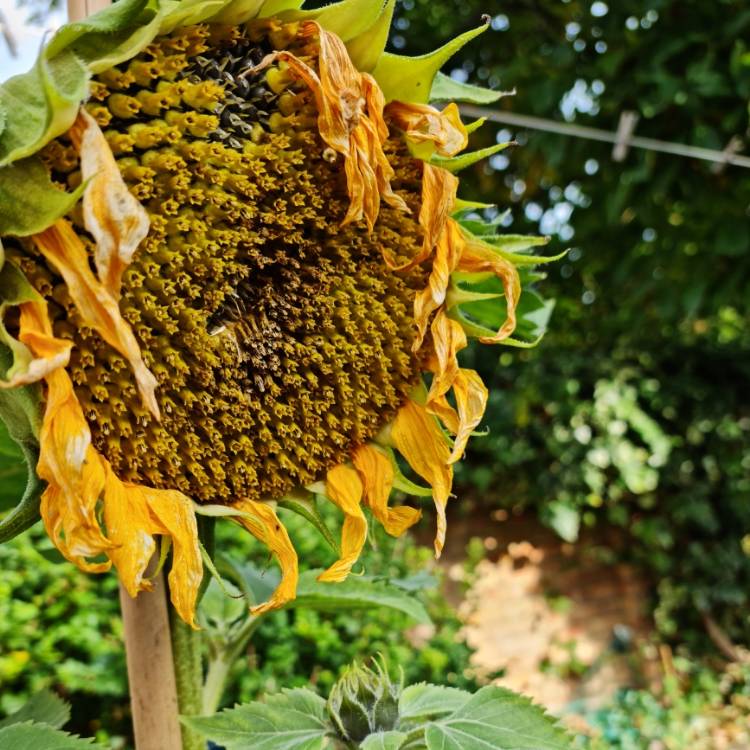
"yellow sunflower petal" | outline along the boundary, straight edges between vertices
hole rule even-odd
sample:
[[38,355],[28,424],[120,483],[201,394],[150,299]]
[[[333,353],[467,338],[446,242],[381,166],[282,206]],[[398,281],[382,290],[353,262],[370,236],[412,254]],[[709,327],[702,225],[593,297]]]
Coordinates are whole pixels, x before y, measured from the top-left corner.
[[366,540],[367,532],[367,522],[360,505],[363,492],[363,485],[356,470],[343,465],[339,465],[328,471],[326,478],[326,493],[329,499],[340,508],[345,515],[341,541],[341,557],[317,578],[321,581],[338,582],[345,579],[358,558]]
[[83,215],[86,228],[96,240],[95,262],[99,278],[104,287],[115,299],[119,299],[122,274],[131,261],[135,250],[148,233],[150,221],[147,212],[135,197],[129,192],[109,146],[97,122],[82,108],[69,133],[74,144],[80,153],[82,178],[86,183],[83,198]]
[[[466,127],[461,121],[458,106],[451,102],[442,112],[429,105],[395,101],[387,104],[386,114],[393,123],[403,131],[408,141],[418,144],[428,144],[432,146],[431,150],[443,156],[453,156],[468,146],[468,133]],[[425,155],[429,158],[431,153]]]
[[414,315],[417,328],[417,335],[413,343],[413,350],[416,351],[421,347],[432,313],[444,303],[450,280],[450,276],[457,267],[464,251],[465,243],[463,232],[455,220],[448,218],[443,231],[438,241],[427,287],[415,295]]
[[403,210],[408,210],[404,201],[391,190],[390,181],[395,174],[383,151],[383,143],[389,133],[382,114],[385,101],[379,86],[371,76],[361,73],[354,67],[344,44],[338,36],[321,28],[314,20],[301,23],[301,38],[317,37],[319,41],[319,73],[290,52],[280,51],[269,54],[256,69],[262,69],[276,60],[284,60],[292,72],[312,90],[318,111],[318,127],[322,140],[332,149],[344,157],[350,203],[344,224],[364,218],[371,231],[378,214],[381,197],[390,204]]
[[432,341],[435,357],[435,367],[431,368],[434,374],[426,403],[429,412],[431,402],[447,393],[453,385],[459,372],[457,353],[467,345],[467,337],[462,327],[457,321],[450,319],[442,307],[435,316],[431,325]]
[[506,300],[507,312],[506,319],[495,335],[491,336],[480,337],[479,342],[489,344],[498,343],[512,334],[516,326],[516,309],[521,292],[521,284],[518,272],[514,265],[488,247],[479,242],[466,240],[457,266],[457,270],[471,273],[491,271],[502,281]]
[[[104,484],[104,473],[98,455],[91,445],[91,434],[69,377],[65,370],[60,367],[45,373],[47,388],[46,406],[39,437],[41,450],[36,472],[49,484],[41,499],[41,516],[50,537],[64,556],[86,571],[98,572],[106,569],[109,563],[89,563],[87,558],[96,557],[112,547],[101,531],[95,510]],[[45,302],[25,302],[20,307],[20,337],[29,347],[36,358],[43,360],[64,348],[64,344],[54,338]]]
[[360,476],[364,487],[364,502],[372,510],[373,514],[383,526],[388,534],[399,537],[407,529],[418,521],[421,515],[420,510],[406,506],[388,508],[388,502],[394,479],[394,470],[390,459],[377,449],[370,445],[361,445],[352,455],[352,461]]
[[161,490],[123,482],[117,478],[108,463],[102,459],[107,474],[104,495],[104,518],[109,539],[116,546],[107,553],[118,571],[120,580],[130,596],[135,597],[140,591],[152,589],[152,582],[145,577],[148,566],[156,549],[154,535],[164,535],[172,538],[173,562],[168,578],[171,601],[181,618],[195,628],[195,608],[203,572],[195,514],[189,498],[175,490]]
[[272,507],[264,503],[248,500],[243,500],[233,504],[233,507],[248,515],[238,516],[234,519],[243,526],[260,541],[268,546],[278,560],[282,574],[281,582],[268,601],[252,608],[253,614],[258,614],[281,607],[287,602],[295,598],[298,580],[298,560],[296,552],[286,530]]
[[27,361],[8,381],[0,380],[0,388],[11,388],[39,381],[55,370],[65,367],[69,361],[72,342],[56,338],[51,335],[51,327],[44,325],[47,319],[46,302],[36,301],[20,304],[20,329],[19,340],[16,344],[25,349]]
[[463,368],[458,371],[453,387],[456,403],[456,409],[458,416],[458,423],[455,432],[454,445],[449,461],[453,463],[462,457],[468,440],[471,434],[483,417],[488,397],[488,391],[477,372],[473,370]]
[[35,243],[44,256],[51,262],[64,278],[70,294],[85,323],[99,332],[103,339],[124,356],[131,365],[145,406],[158,418],[159,411],[155,396],[156,380],[143,361],[139,347],[131,328],[121,316],[117,301],[91,271],[85,247],[68,221],[62,219],[34,237]]
[[406,460],[415,472],[430,484],[437,513],[437,531],[434,544],[436,556],[441,554],[444,543],[447,524],[445,510],[451,491],[453,471],[449,464],[450,448],[435,418],[427,412],[426,408],[408,399],[405,404],[398,412],[392,426],[391,435],[396,448]]
[[422,245],[417,255],[408,261],[399,265],[391,255],[384,250],[383,255],[386,264],[394,271],[406,270],[412,268],[430,257],[445,229],[446,224],[455,204],[459,181],[456,177],[446,170],[431,165],[425,162],[423,166],[423,171],[419,223],[423,233]]

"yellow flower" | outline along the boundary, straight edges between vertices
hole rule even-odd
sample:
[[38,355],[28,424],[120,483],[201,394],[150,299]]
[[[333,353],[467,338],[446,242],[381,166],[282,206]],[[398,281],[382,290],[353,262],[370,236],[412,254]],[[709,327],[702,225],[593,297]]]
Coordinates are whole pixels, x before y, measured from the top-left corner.
[[[25,362],[3,385],[12,389],[41,379],[46,384],[37,473],[45,482],[40,516],[62,554],[86,571],[103,571],[113,564],[131,596],[151,586],[145,573],[159,535],[172,541],[173,558],[169,581],[173,604],[190,624],[203,571],[195,514],[219,507],[274,552],[284,574],[276,593],[256,611],[281,606],[295,596],[298,557],[273,505],[289,496],[325,495],[344,515],[339,558],[320,577],[338,582],[348,575],[367,538],[367,507],[389,534],[400,535],[420,518],[419,509],[388,505],[393,488],[414,487],[401,474],[394,451],[430,486],[437,513],[436,554],[443,548],[453,469],[484,412],[488,392],[475,372],[458,365],[468,334],[494,344],[514,332],[521,282],[511,255],[472,235],[456,220],[458,179],[435,158],[450,159],[467,146],[467,132],[454,103],[439,111],[415,93],[414,80],[428,88],[446,52],[418,59],[401,101],[394,70],[404,62],[371,51],[383,44],[393,6],[350,0],[319,12],[289,10],[268,19],[259,0],[250,14],[247,3],[224,2],[212,17],[199,7],[145,21],[129,53],[118,49],[89,62],[85,104],[59,129],[47,128],[35,144],[4,149],[0,130],[0,155],[37,153],[56,188],[80,191],[48,222],[4,237],[7,264],[22,271],[33,290],[17,303],[21,316],[0,333]],[[506,320],[496,332],[471,323],[459,307],[465,279],[501,279]],[[423,372],[432,374],[429,390],[422,385]],[[80,56],[86,44],[72,40]]]

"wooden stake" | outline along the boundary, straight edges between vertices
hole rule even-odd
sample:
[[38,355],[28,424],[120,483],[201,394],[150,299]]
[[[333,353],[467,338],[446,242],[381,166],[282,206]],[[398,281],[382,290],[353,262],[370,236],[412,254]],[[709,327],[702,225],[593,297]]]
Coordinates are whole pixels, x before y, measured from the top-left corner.
[[181,733],[178,717],[178,702],[169,624],[168,608],[163,573],[158,573],[153,592],[141,592],[135,600],[120,586],[120,597],[127,662],[127,666],[136,750],[182,750]]
[[68,17],[69,21],[79,21],[86,17],[95,13],[111,4],[111,0],[68,0]]

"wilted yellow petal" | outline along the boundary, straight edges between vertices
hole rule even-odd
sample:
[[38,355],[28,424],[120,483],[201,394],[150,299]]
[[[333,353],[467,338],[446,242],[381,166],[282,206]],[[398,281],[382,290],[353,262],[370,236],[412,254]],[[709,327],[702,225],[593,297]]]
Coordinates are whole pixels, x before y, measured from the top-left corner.
[[85,323],[93,328],[114,348],[128,360],[132,368],[145,406],[158,418],[159,411],[155,396],[156,380],[143,361],[138,344],[129,325],[121,316],[117,301],[91,271],[85,247],[68,221],[62,219],[34,237],[35,243],[44,256],[51,262],[64,278],[70,294]]
[[[408,141],[418,144],[431,144],[431,151],[447,157],[453,156],[468,146],[468,134],[465,126],[461,121],[458,106],[451,102],[442,112],[429,105],[396,101],[388,103],[385,113],[388,118],[403,131]],[[429,159],[430,153],[424,155]]]
[[69,361],[72,342],[56,338],[51,335],[51,327],[44,325],[47,320],[46,302],[40,301],[20,304],[20,342],[15,342],[20,349],[13,348],[15,352],[26,350],[26,354],[22,369],[12,368],[17,371],[6,381],[0,379],[0,388],[11,388],[39,381],[55,370],[65,367]]
[[195,627],[195,608],[203,572],[196,519],[191,501],[181,492],[174,490],[162,490],[123,482],[118,479],[107,462],[102,458],[106,472],[106,482],[104,492],[104,518],[108,537],[115,546],[107,553],[117,569],[120,580],[132,598],[142,591],[152,589],[152,582],[145,577],[147,569],[156,549],[155,534],[171,537],[173,561],[168,577],[170,596],[176,611],[185,622]]
[[69,133],[73,142],[80,154],[82,179],[86,182],[83,198],[83,215],[86,228],[96,240],[95,262],[100,282],[115,299],[119,299],[122,274],[131,261],[135,251],[149,231],[149,217],[142,205],[128,190],[108,144],[96,121],[82,108]]
[[417,335],[413,343],[412,347],[415,352],[421,347],[432,313],[444,303],[450,280],[450,276],[456,268],[464,251],[465,243],[463,232],[455,220],[448,218],[438,242],[427,287],[415,295],[414,317],[417,328]]
[[391,460],[380,451],[371,445],[361,445],[352,455],[352,461],[360,476],[364,487],[364,502],[372,510],[373,514],[383,526],[388,534],[399,537],[407,529],[419,520],[422,512],[417,509],[406,506],[388,508],[388,502],[394,479],[394,472]]
[[388,134],[383,115],[385,101],[379,86],[370,75],[361,73],[353,65],[344,44],[338,36],[321,28],[314,20],[301,23],[300,37],[319,39],[318,73],[291,52],[277,51],[267,56],[255,70],[262,69],[277,60],[285,61],[293,73],[312,90],[318,111],[318,127],[322,140],[332,149],[344,157],[350,205],[343,224],[364,218],[371,231],[378,215],[381,197],[397,209],[408,210],[402,198],[393,192],[389,182],[395,174],[383,151],[383,144]]
[[[68,374],[62,367],[45,373],[47,388],[46,406],[39,437],[40,451],[37,472],[48,485],[41,499],[41,515],[49,535],[64,556],[83,569],[94,572],[105,570],[109,563],[89,563],[87,558],[96,557],[112,547],[101,531],[95,510],[104,484],[104,472],[98,455],[91,445],[91,435]],[[42,359],[63,349],[63,343],[54,338],[45,302],[25,302],[20,307],[20,338],[28,345],[35,357]]]
[[447,393],[453,385],[459,371],[457,353],[467,345],[467,337],[460,323],[449,318],[444,309],[441,308],[434,318],[431,327],[433,348],[435,355],[435,366],[431,368],[434,375],[426,403],[429,412],[431,402]]
[[424,407],[408,399],[405,404],[398,412],[392,426],[391,435],[396,448],[406,460],[415,472],[430,484],[437,513],[437,532],[434,544],[436,556],[440,556],[444,544],[447,524],[445,510],[451,491],[453,471],[449,464],[450,450],[447,441],[434,417],[428,413]]
[[417,255],[408,261],[399,265],[389,253],[384,250],[383,255],[385,261],[392,270],[397,271],[409,269],[428,259],[431,255],[445,229],[446,225],[455,203],[459,181],[454,175],[444,169],[433,166],[425,162],[422,166],[423,170],[419,223],[423,233],[422,245]]
[[367,532],[367,522],[360,505],[363,492],[363,486],[357,472],[353,469],[343,465],[339,465],[328,471],[326,478],[326,496],[339,507],[345,515],[342,531],[341,544],[341,557],[323,573],[319,576],[317,580],[338,582],[345,579],[358,558],[366,540]]
[[493,272],[502,281],[506,300],[507,312],[506,320],[494,336],[479,337],[480,343],[498,343],[512,334],[516,326],[516,309],[521,292],[521,284],[519,275],[515,266],[490,248],[477,241],[465,241],[463,249],[457,267],[458,271],[471,272]]
[[454,462],[461,458],[469,437],[483,417],[488,398],[488,390],[477,372],[473,370],[461,368],[454,383],[454,392],[459,420],[459,428],[455,436],[454,445],[449,461]]
[[[488,392],[476,371],[459,368],[457,353],[467,345],[467,337],[460,323],[449,318],[444,309],[440,309],[433,320],[431,328],[434,353],[428,366],[434,375],[426,401],[427,411],[439,417],[448,430],[455,435],[454,446],[448,462],[453,463],[462,456],[469,437],[482,418],[487,402]],[[455,409],[449,404],[446,395],[452,387],[457,405]]]
[[265,503],[248,500],[243,500],[233,504],[234,508],[247,515],[237,516],[232,519],[244,527],[260,541],[268,546],[278,560],[282,574],[281,582],[268,601],[252,608],[253,614],[259,614],[282,606],[287,602],[295,598],[298,580],[298,560],[296,552],[286,530],[272,507]]

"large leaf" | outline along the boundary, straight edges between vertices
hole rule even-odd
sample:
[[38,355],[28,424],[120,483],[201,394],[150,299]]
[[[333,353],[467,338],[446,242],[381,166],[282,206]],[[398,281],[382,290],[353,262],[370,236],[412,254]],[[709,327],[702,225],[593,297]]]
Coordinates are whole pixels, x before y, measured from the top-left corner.
[[0,748],[6,750],[101,750],[101,746],[93,744],[93,740],[79,738],[55,729],[45,724],[39,724],[28,722],[23,724],[16,724],[0,729]]
[[209,717],[183,717],[182,721],[185,725],[228,750],[321,750],[325,747],[326,733],[331,730],[327,718],[325,701],[308,689],[293,689],[268,698],[265,703],[255,702],[238,706]]
[[544,710],[533,704],[530,700],[507,689],[495,686],[488,686],[481,689],[460,708],[446,718],[429,724],[426,731],[425,738],[428,750],[571,750],[572,745],[569,737]]
[[55,729],[60,729],[66,724],[70,717],[70,706],[55,694],[48,690],[43,690],[33,696],[17,711],[0,722],[0,729],[16,724],[32,721],[45,724]]
[[360,750],[399,750],[407,736],[405,733],[396,731],[389,731],[385,732],[380,732],[370,735],[363,741],[359,745]]
[[[366,576],[351,576],[345,581],[338,583],[324,583],[316,580],[322,569],[305,571],[300,576],[296,598],[285,605],[286,609],[306,607],[322,611],[338,611],[379,608],[383,607],[403,612],[416,622],[428,624],[431,620],[422,603],[413,596],[414,586],[411,581],[392,583]],[[232,578],[252,604],[267,600],[280,581],[277,569],[260,570],[250,563],[240,564],[224,556],[219,556],[219,569]]]
[[399,715],[402,721],[426,720],[452,713],[465,705],[471,697],[471,693],[455,688],[424,683],[418,683],[407,687],[403,690],[399,700]]
[[403,612],[417,622],[427,624],[431,622],[430,618],[421,602],[408,592],[384,581],[362,576],[358,577],[351,576],[345,581],[338,583],[323,583],[315,580],[322,570],[312,570],[301,573],[296,599],[287,604],[287,608],[298,607],[309,607],[317,610],[336,611],[354,609],[374,609],[383,607]]

